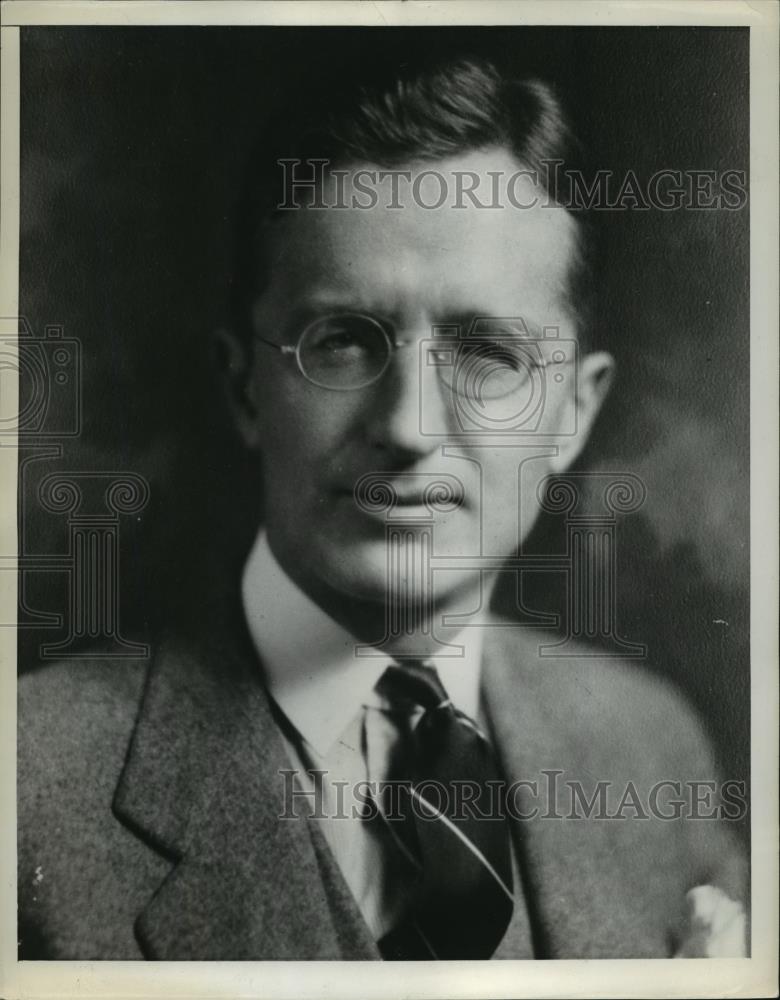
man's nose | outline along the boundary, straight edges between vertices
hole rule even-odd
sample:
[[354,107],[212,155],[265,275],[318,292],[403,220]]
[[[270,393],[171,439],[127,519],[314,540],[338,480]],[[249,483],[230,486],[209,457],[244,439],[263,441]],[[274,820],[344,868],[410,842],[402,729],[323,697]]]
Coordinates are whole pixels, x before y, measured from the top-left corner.
[[374,395],[367,427],[372,445],[386,450],[419,457],[434,450],[440,443],[435,434],[431,434],[431,428],[443,428],[447,425],[444,399],[436,368],[421,363],[422,353],[420,339],[410,338],[395,350],[387,371],[374,388]]

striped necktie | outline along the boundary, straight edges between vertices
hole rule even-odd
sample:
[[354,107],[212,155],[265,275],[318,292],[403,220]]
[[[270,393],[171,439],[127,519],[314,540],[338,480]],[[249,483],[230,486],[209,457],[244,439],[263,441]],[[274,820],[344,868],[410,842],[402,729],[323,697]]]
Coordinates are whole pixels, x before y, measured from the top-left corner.
[[404,756],[403,775],[391,775],[395,781],[402,777],[409,794],[403,797],[399,821],[391,821],[394,831],[419,862],[419,873],[412,890],[411,904],[404,920],[380,940],[379,947],[384,959],[489,959],[503,937],[513,911],[512,875],[508,826],[497,804],[491,803],[489,782],[494,782],[494,794],[501,782],[491,745],[473,720],[454,708],[435,670],[419,661],[406,661],[403,666],[389,666],[377,687],[395,707],[421,711],[410,733]]

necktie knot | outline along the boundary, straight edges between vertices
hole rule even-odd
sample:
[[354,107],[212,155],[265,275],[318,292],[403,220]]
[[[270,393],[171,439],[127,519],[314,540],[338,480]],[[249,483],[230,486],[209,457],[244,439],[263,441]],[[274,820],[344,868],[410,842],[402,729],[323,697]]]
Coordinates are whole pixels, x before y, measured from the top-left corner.
[[451,707],[451,701],[434,668],[419,660],[409,660],[400,665],[390,665],[381,679],[382,688],[393,701],[403,700],[412,702],[427,711]]

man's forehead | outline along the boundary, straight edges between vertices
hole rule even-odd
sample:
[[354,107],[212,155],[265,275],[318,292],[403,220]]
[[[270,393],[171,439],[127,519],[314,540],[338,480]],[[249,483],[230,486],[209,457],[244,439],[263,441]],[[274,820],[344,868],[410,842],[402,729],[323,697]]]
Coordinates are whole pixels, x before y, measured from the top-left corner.
[[511,286],[522,286],[522,294],[548,298],[563,296],[574,250],[576,222],[566,210],[553,204],[545,191],[507,150],[491,148],[436,161],[411,161],[391,169],[365,162],[337,167],[338,173],[326,172],[321,191],[321,206],[286,210],[269,228],[272,232],[269,253],[273,282],[282,282],[289,291],[315,286],[338,288],[387,281],[396,285],[399,296],[405,286],[436,285],[449,297],[461,291],[472,300],[479,284],[485,287],[484,302],[494,301],[498,288],[511,292]]
[[[359,218],[381,217],[383,225],[403,225],[404,220],[418,228],[421,239],[436,232],[437,224],[451,224],[456,219],[466,219],[469,225],[495,229],[496,218],[509,227],[513,222],[563,240],[573,221],[568,212],[556,205],[545,189],[542,173],[525,166],[503,147],[487,147],[436,160],[414,159],[390,167],[370,161],[327,164],[304,172],[304,182],[299,191],[290,180],[286,213],[320,218],[345,212]],[[317,195],[307,181],[315,178]]]

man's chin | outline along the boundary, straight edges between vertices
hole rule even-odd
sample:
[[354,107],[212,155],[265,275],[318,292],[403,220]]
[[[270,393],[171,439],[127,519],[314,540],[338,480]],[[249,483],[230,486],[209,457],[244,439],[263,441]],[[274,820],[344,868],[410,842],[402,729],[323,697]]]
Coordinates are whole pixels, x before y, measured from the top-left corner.
[[376,542],[363,541],[350,543],[344,542],[332,547],[328,544],[312,552],[313,560],[312,567],[319,580],[330,590],[354,600],[376,604],[385,604],[391,589],[389,575],[386,542],[382,539]]
[[313,556],[312,567],[317,577],[328,589],[353,600],[388,607],[392,604],[402,603],[411,606],[430,599],[431,574],[425,563],[427,558],[421,541],[409,542],[401,549],[389,552],[387,542],[383,538],[378,540],[365,540],[343,541],[333,546],[323,545]]

